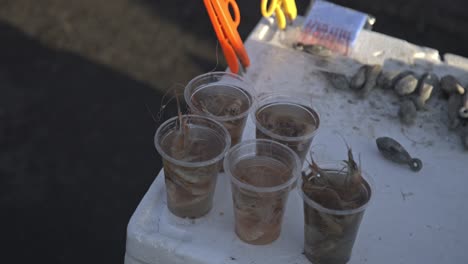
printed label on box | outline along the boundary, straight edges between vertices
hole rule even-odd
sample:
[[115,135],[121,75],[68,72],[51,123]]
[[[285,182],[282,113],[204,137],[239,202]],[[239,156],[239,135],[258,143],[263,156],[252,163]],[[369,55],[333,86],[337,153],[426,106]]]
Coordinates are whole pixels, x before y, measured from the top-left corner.
[[358,34],[364,26],[368,17],[366,14],[350,9],[324,1],[317,1],[312,8],[309,13],[304,24],[300,38],[300,42],[306,45],[320,45],[341,54],[347,55],[352,47],[356,39]]

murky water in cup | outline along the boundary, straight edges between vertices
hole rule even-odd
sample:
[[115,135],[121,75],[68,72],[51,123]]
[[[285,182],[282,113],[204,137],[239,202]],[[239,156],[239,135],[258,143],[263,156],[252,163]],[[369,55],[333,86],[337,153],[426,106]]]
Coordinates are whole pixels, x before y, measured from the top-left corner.
[[[243,241],[253,244],[267,244],[277,239],[280,235],[282,219],[288,195],[288,190],[282,190],[265,194],[254,192],[233,186],[233,195],[235,215],[237,219],[235,227],[235,231]],[[244,183],[260,187],[273,187],[281,184],[287,182],[292,172],[287,166],[273,159],[263,158],[249,158],[239,161],[235,167],[233,173]]]
[[314,136],[319,126],[319,115],[314,109],[306,105],[294,102],[294,100],[281,98],[270,98],[268,101],[260,102],[255,112],[256,134],[256,138],[261,138],[272,139],[289,147],[297,153],[302,163],[307,154]]
[[270,140],[251,140],[242,142],[228,152],[224,162],[224,166],[227,174],[230,175],[231,181],[235,221],[235,231],[239,238],[245,242],[252,244],[261,245],[270,243],[278,238],[281,232],[282,221],[289,192],[296,180],[300,169],[300,163],[296,154],[291,150],[285,146]]
[[[302,186],[300,191],[304,200],[304,251],[305,255],[312,263],[327,264],[344,264],[349,261],[362,218],[371,198],[373,198],[373,187],[371,178],[367,176],[357,193],[367,194],[354,205],[346,205],[345,209],[336,209],[335,201],[326,196],[327,192],[318,190],[315,192],[305,193],[301,178],[299,186]],[[336,182],[342,181],[345,177],[346,172],[340,166],[326,164],[322,168],[327,172],[328,180]],[[344,203],[338,207],[343,207]]]
[[209,116],[223,124],[229,132],[231,136],[231,141],[233,146],[241,141],[242,136],[248,114],[253,102],[252,92],[248,84],[239,76],[234,74],[223,72],[214,72],[198,76],[191,81],[187,86],[184,93],[185,99],[191,111],[197,114]]
[[175,215],[181,217],[197,218],[204,215],[209,212],[212,207],[214,191],[217,177],[221,164],[220,162],[230,146],[230,138],[226,129],[219,123],[207,117],[195,116],[183,116],[183,122],[180,124],[178,117],[172,118],[161,125],[156,134],[155,139],[156,148],[163,158],[164,170],[168,204],[168,209]]

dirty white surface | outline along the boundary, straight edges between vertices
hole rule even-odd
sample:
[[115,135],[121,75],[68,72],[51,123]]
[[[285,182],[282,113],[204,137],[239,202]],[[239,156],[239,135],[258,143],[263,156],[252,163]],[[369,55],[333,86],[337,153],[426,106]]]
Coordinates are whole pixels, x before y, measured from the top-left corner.
[[[338,59],[324,60],[286,47],[278,41],[278,35],[262,33],[263,26],[269,23],[264,19],[253,32],[246,44],[252,63],[246,75],[259,93],[273,92],[299,96],[312,102],[321,114],[321,126],[312,148],[318,160],[344,159],[346,149],[341,136],[353,147],[354,152],[360,154],[363,169],[374,179],[376,187],[374,200],[366,212],[354,248],[351,263],[468,263],[468,205],[465,201],[468,181],[468,153],[462,149],[458,135],[447,130],[446,123],[445,101],[437,99],[430,101],[428,112],[418,112],[418,122],[412,127],[401,126],[397,116],[397,98],[389,92],[375,90],[366,101],[358,99],[350,92],[331,88],[319,70],[329,70],[352,75],[358,66],[355,61]],[[197,220],[180,219],[170,214],[166,206],[166,196],[162,171],[137,208],[128,225],[125,263],[165,263],[269,263],[308,263],[303,254],[303,221],[302,202],[297,192],[293,191],[289,197],[281,237],[272,244],[265,246],[254,246],[243,243],[235,236],[230,188],[224,174],[220,174],[215,196],[214,209],[206,216]],[[451,55],[445,57],[447,62],[441,62],[437,51],[418,47],[407,42],[372,32],[365,32],[358,40],[358,46],[352,56],[361,62],[382,64],[385,70],[407,67],[418,73],[429,70],[441,75],[450,73],[460,78],[463,84],[467,84],[466,59]],[[405,166],[396,165],[382,158],[375,145],[375,139],[381,136],[390,136],[398,140],[412,155],[421,159],[425,165],[419,173],[414,173]],[[254,126],[249,119],[244,138],[254,138]]]

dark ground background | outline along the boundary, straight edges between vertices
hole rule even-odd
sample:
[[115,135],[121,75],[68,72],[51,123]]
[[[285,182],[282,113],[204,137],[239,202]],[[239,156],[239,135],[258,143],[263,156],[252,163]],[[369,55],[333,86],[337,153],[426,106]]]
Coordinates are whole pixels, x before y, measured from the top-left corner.
[[[0,0],[0,197],[2,233],[1,263],[122,263],[125,249],[125,230],[129,218],[161,167],[161,162],[153,146],[152,137],[158,125],[153,119],[148,109],[155,114],[159,111],[162,94],[177,83],[183,84],[196,75],[212,70],[216,64],[215,37],[201,1],[176,0],[172,1],[142,0],[86,0],[76,1],[54,0]],[[405,39],[414,43],[461,55],[468,56],[468,17],[464,0],[439,1],[435,0],[335,0],[335,2],[369,13],[378,18],[374,30]],[[238,0],[242,16],[240,32],[244,39],[260,18],[259,0]],[[161,119],[174,115],[174,109],[170,106]],[[297,0],[298,5],[303,11],[308,1]]]

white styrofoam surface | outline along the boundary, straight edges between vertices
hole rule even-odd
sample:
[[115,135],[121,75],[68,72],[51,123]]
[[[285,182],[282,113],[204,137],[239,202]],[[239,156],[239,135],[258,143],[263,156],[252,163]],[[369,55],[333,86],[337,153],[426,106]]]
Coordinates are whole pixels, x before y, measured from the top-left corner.
[[448,64],[452,66],[457,67],[464,69],[468,69],[468,58],[462,57],[458,55],[452,54],[445,54],[444,57],[444,61]]
[[269,263],[299,263],[304,262],[304,257],[301,253],[303,240],[301,226],[303,222],[297,213],[300,209],[301,203],[300,197],[294,193],[289,198],[286,212],[284,230],[283,234],[279,239],[269,246],[250,246],[239,240],[234,233],[234,221],[230,187],[226,181],[227,177],[223,174],[219,175],[219,179],[214,199],[215,199],[214,208],[207,216],[196,220],[180,219],[170,214],[166,206],[166,202],[163,176],[161,172],[143,200],[152,201],[152,204],[141,204],[130,222],[128,231],[127,254],[144,263],[259,263],[259,255]]
[[[318,160],[344,159],[346,148],[340,136],[344,136],[355,152],[360,154],[363,168],[376,182],[376,197],[365,214],[350,263],[468,263],[468,206],[465,201],[468,178],[468,153],[462,150],[458,136],[449,132],[446,128],[445,106],[443,101],[433,100],[428,112],[419,112],[417,124],[411,127],[402,127],[397,117],[396,98],[379,90],[374,92],[367,100],[358,100],[353,94],[331,88],[317,70],[328,68],[351,75],[357,67],[352,63],[341,65],[331,62],[323,63],[310,56],[290,49],[256,40],[255,29],[246,45],[252,60],[246,78],[252,82],[258,92],[284,92],[310,99],[321,114],[321,126],[312,148]],[[240,241],[234,233],[232,204],[230,190],[224,174],[220,174],[215,196],[214,208],[207,216],[197,220],[183,220],[172,216],[167,209],[162,171],[149,189],[129,222],[127,233],[127,248],[125,262],[129,264],[134,263],[269,263],[308,263],[302,254],[303,238],[303,221],[302,204],[297,192],[290,193],[282,233],[279,240],[268,246],[251,246]],[[418,174],[403,166],[396,165],[382,158],[375,145],[375,139],[380,136],[391,136],[404,145],[411,154],[423,160],[424,167]],[[453,72],[462,73],[460,68],[453,69],[435,61],[431,69],[439,73]],[[249,120],[245,133],[247,139],[254,136],[254,124]],[[394,67],[398,64],[386,64],[388,58],[379,62],[386,67]],[[427,66],[409,65],[417,70],[427,70]],[[379,34],[380,42],[384,42],[386,37]]]

